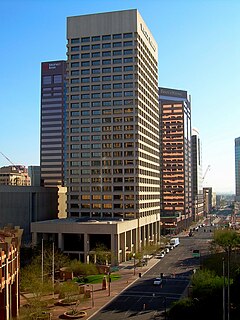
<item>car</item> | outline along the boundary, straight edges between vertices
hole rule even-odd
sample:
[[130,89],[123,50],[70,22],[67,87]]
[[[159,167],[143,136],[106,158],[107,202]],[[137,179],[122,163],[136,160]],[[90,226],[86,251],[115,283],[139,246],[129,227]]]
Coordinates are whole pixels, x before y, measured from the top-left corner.
[[155,258],[160,259],[164,257],[165,255],[165,253],[163,252],[156,254]]
[[162,283],[162,278],[158,277],[159,278],[155,278],[153,282],[154,285],[161,285]]
[[167,248],[170,250],[173,250],[174,247],[169,244],[167,244],[166,247]]
[[168,253],[169,253],[170,249],[169,248],[165,248],[165,252]]

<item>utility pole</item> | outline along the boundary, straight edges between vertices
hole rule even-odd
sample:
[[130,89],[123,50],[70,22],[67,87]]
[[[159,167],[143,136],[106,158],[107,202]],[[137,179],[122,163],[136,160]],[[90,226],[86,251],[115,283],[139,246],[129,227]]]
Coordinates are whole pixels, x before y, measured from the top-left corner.
[[223,257],[222,261],[223,265],[222,263],[223,277],[223,320],[226,320],[225,309],[225,260]]
[[228,246],[228,272],[227,276],[228,282],[228,288],[227,303],[227,319],[230,320],[230,246]]

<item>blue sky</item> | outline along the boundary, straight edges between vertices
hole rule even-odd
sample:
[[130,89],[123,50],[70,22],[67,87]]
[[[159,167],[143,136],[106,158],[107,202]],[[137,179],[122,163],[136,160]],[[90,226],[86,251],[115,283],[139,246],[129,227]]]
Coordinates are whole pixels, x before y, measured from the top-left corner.
[[[215,192],[235,192],[234,163],[234,139],[240,135],[240,21],[239,17],[240,7],[240,1],[236,0],[134,0],[94,0],[90,1],[78,0],[0,0],[0,37],[1,41],[0,60],[0,150],[16,164],[33,165],[39,165],[40,99],[40,62],[45,61],[66,59],[66,17],[70,16],[93,13],[137,8],[151,31],[158,44],[159,52],[159,86],[188,90],[192,100],[192,126],[199,129],[202,141],[203,161],[203,173],[209,164],[211,168],[206,177],[204,186],[213,186]],[[0,153],[0,166],[10,165]]]

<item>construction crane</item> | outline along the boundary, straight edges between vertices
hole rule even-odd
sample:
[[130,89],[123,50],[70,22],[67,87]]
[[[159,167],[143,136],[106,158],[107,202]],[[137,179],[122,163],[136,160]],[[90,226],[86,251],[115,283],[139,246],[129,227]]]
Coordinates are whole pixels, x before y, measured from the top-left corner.
[[14,166],[17,171],[17,166],[4,154],[0,151],[0,152],[4,158]]
[[202,182],[203,182],[207,174],[211,167],[212,166],[208,165],[204,174],[202,178]]

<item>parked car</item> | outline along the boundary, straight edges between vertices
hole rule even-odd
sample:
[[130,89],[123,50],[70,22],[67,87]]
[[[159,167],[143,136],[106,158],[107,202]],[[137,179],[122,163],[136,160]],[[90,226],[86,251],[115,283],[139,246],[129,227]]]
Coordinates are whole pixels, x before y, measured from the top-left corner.
[[163,251],[161,252],[157,254],[156,254],[155,258],[160,259],[161,259],[165,256],[165,252]]
[[169,253],[170,249],[166,247],[165,250],[166,253]]
[[153,284],[156,285],[161,285],[162,284],[162,280],[159,276],[158,278],[154,279]]

